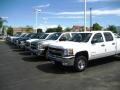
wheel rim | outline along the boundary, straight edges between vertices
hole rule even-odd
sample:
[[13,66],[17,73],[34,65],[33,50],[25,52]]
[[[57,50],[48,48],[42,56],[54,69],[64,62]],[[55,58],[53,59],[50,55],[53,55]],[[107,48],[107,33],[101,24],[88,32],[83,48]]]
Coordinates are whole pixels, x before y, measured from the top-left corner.
[[78,67],[81,71],[82,70],[85,68],[85,61],[81,59],[81,61],[80,59],[78,63]]

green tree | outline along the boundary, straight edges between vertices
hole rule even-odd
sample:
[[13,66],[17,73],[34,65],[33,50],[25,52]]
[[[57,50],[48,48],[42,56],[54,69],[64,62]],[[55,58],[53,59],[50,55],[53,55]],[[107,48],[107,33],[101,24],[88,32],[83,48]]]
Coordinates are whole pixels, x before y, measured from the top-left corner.
[[4,33],[5,28],[3,24],[5,23],[3,22],[7,22],[7,21],[0,17],[0,26],[1,34],[5,34]]
[[101,28],[103,27],[98,24],[99,23],[94,23],[92,29],[95,31],[103,29]]
[[62,32],[63,31],[61,26],[59,24],[57,28],[56,27],[56,32]]
[[37,31],[37,33],[39,33],[43,32],[41,28],[38,28]]
[[8,27],[7,31],[7,35],[11,35],[12,37],[13,33],[13,28],[12,27]]
[[112,25],[109,25],[107,29],[108,30],[112,31],[113,33],[117,33],[117,29],[116,26]]
[[2,35],[4,35],[5,31],[5,26],[3,26],[2,29]]
[[59,24],[58,27],[54,28],[48,28],[46,31],[47,33],[52,32],[62,32],[63,31],[61,26]]
[[56,32],[55,28],[47,28],[46,32],[48,33],[51,32]]
[[70,32],[72,29],[68,27],[64,29],[64,32]]

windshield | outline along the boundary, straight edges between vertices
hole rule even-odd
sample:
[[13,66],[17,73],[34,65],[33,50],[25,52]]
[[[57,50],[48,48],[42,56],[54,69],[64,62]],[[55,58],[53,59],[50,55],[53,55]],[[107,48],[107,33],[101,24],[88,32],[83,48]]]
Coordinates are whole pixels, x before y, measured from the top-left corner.
[[44,34],[38,39],[44,39],[50,34]]
[[38,39],[45,33],[37,33],[34,38]]
[[35,38],[37,34],[38,33],[34,33],[29,37],[31,38]]
[[72,38],[71,37],[70,41],[79,42],[88,42],[92,34],[90,33],[77,33],[75,34],[74,34]]
[[27,34],[21,34],[20,37],[23,37]]
[[14,36],[18,37],[22,34],[18,33],[14,35]]
[[51,35],[46,39],[49,40],[57,40],[62,33],[55,33]]
[[27,34],[25,37],[29,37],[27,38],[31,37],[32,33]]

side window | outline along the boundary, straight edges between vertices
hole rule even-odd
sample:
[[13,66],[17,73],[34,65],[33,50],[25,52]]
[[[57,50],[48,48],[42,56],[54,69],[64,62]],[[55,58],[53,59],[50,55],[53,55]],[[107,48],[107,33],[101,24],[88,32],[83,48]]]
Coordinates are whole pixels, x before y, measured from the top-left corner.
[[104,41],[101,33],[96,33],[98,34],[95,34],[91,42],[92,43],[99,43]]
[[68,33],[64,34],[63,34],[60,39],[60,41],[65,41],[70,39],[70,34]]
[[113,41],[113,35],[112,37],[111,33],[107,32],[104,33],[105,39],[107,41]]

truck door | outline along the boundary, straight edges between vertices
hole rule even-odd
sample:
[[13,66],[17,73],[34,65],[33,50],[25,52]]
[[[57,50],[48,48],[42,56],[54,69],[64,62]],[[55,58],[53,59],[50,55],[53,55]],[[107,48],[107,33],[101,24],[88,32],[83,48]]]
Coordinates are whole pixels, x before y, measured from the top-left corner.
[[91,59],[95,59],[100,58],[105,56],[105,41],[104,43],[103,37],[101,33],[96,33],[93,37],[91,41],[91,50],[90,48],[91,52],[90,50],[91,54]]
[[111,33],[109,32],[104,32],[105,41],[106,47],[106,54],[107,56],[114,55],[116,52],[116,43]]

